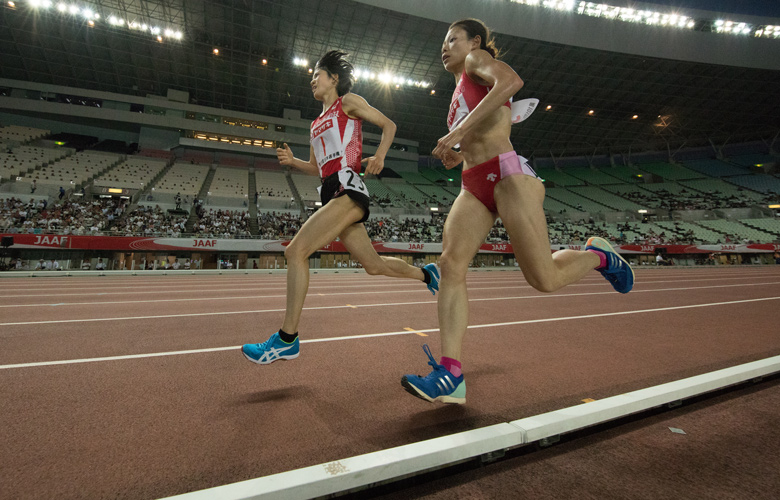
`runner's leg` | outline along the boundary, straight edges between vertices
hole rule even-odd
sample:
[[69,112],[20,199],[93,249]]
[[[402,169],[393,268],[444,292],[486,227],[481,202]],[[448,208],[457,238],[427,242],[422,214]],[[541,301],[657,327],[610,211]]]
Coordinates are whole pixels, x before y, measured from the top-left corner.
[[366,272],[370,275],[383,275],[391,277],[416,279],[420,281],[424,279],[423,271],[419,268],[410,265],[398,258],[379,256],[374,248],[363,224],[353,224],[342,231],[339,237],[351,255],[361,263]]
[[541,181],[528,175],[511,175],[501,180],[493,190],[499,214],[506,229],[520,267],[528,283],[536,289],[543,292],[552,292],[579,280],[600,264],[599,256],[589,251],[561,250],[551,254],[546,218],[543,209],[544,187]]
[[438,314],[442,351],[442,355],[457,360],[461,360],[461,347],[468,324],[468,297],[466,283],[466,277],[469,265],[483,243],[495,221],[495,217],[473,194],[462,190],[455,201],[445,222],[443,232],[443,250],[439,263],[441,271],[440,292],[438,303]]
[[309,268],[308,259],[316,251],[332,241],[347,228],[363,217],[363,209],[347,196],[343,196],[333,199],[311,216],[303,225],[285,250],[285,257],[287,261],[287,301],[285,318],[281,329],[290,334],[297,332],[298,325],[309,283]]

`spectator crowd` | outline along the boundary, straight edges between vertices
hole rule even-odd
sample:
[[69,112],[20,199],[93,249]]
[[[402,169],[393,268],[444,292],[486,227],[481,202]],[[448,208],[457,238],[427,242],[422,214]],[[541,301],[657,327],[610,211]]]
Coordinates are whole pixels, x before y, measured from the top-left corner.
[[19,199],[11,197],[0,201],[0,230],[5,233],[18,234],[65,234],[81,235],[98,234],[106,230],[109,226],[123,214],[127,205],[127,201],[109,198],[96,199],[92,201],[81,200],[77,201],[65,200],[50,204],[45,200],[36,201],[32,199],[26,203]]

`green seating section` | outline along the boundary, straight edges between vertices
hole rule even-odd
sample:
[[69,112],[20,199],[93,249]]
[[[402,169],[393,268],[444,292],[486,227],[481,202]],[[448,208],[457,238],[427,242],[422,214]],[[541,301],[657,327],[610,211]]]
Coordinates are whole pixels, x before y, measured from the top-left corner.
[[604,190],[599,187],[590,186],[584,187],[572,187],[570,190],[580,195],[593,200],[598,203],[616,210],[637,210],[643,208],[643,206],[635,202]]
[[759,219],[742,219],[739,221],[747,226],[753,226],[768,233],[773,234],[775,238],[780,239],[780,219],[764,218]]
[[565,186],[569,186],[584,185],[584,181],[560,171],[550,168],[543,168],[536,171],[538,176],[546,181],[555,183],[556,187]]
[[641,170],[662,177],[665,181],[701,178],[706,177],[702,174],[678,165],[674,165],[666,163],[648,163],[636,165]]
[[[737,236],[740,241],[736,242],[742,243],[741,239],[747,239],[759,243],[768,243],[773,241],[777,237],[773,235],[760,230],[754,229],[744,225],[736,221],[726,220],[718,219],[720,220],[701,221],[701,225],[714,230]],[[732,235],[731,239],[734,239]]]

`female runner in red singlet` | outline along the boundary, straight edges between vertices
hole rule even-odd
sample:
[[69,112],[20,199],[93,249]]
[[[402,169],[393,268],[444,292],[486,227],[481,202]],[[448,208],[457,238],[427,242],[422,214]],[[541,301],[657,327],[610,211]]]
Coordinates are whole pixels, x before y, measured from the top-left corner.
[[311,175],[319,175],[322,179],[320,193],[323,206],[305,222],[285,250],[287,262],[287,300],[285,317],[281,328],[264,343],[243,345],[242,352],[247,359],[258,364],[269,364],[280,359],[295,359],[299,354],[298,325],[309,283],[308,257],[337,237],[368,274],[413,279],[424,282],[433,294],[438,290],[439,270],[434,263],[421,268],[414,267],[397,258],[378,256],[362,222],[368,219],[370,199],[366,188],[359,175],[361,169],[362,145],[361,123],[363,119],[382,129],[382,138],[374,156],[366,159],[366,173],[377,174],[382,171],[386,154],[394,138],[396,125],[379,111],[371,106],[360,96],[350,93],[354,81],[352,65],[345,59],[346,53],[339,51],[330,51],[317,62],[311,83],[314,98],[323,103],[323,113],[312,123],[311,134],[310,160],[306,161],[296,158],[287,144],[276,150],[281,165],[295,167]]
[[[440,139],[432,153],[450,169],[463,162],[462,190],[455,201],[444,225],[438,312],[443,358],[437,364],[426,344],[424,349],[434,370],[426,377],[407,375],[402,378],[402,385],[410,393],[425,400],[464,404],[466,388],[461,368],[462,344],[468,323],[468,304],[466,280],[468,266],[485,240],[497,217],[501,218],[509,236],[517,261],[528,283],[539,291],[552,292],[579,280],[595,268],[603,274],[618,292],[627,293],[633,285],[633,272],[627,262],[614,251],[608,242],[600,238],[589,238],[585,251],[561,250],[552,255],[543,206],[544,186],[526,160],[516,154],[510,141],[510,130],[513,119],[510,98],[523,87],[523,82],[511,67],[496,59],[497,50],[486,26],[479,20],[465,19],[451,24],[442,47],[442,61],[445,69],[453,75],[457,83],[448,118],[450,133]],[[453,151],[459,144],[460,152]]]

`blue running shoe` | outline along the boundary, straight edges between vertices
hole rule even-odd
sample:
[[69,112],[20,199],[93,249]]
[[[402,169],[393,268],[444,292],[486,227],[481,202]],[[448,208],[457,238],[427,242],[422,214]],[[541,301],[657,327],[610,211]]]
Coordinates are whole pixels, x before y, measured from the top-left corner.
[[602,252],[606,255],[607,263],[606,267],[598,270],[612,285],[615,290],[624,294],[629,292],[633,287],[635,274],[630,265],[625,259],[615,252],[612,246],[605,240],[599,237],[592,237],[587,240],[586,250],[592,249]]
[[401,383],[406,391],[415,396],[430,402],[439,401],[445,403],[454,403],[461,404],[465,403],[466,386],[463,374],[458,377],[453,376],[443,365],[437,363],[433,357],[427,343],[423,348],[430,361],[427,363],[433,367],[433,371],[425,377],[413,375],[407,375],[403,376]]
[[427,273],[430,277],[430,283],[427,284],[427,288],[428,288],[434,296],[439,289],[440,271],[438,265],[434,263],[432,263],[422,267]]
[[242,346],[242,354],[250,361],[257,364],[269,364],[277,360],[283,359],[285,360],[294,359],[299,356],[299,341],[297,337],[292,344],[282,341],[277,331],[266,342],[255,344],[247,344]]

